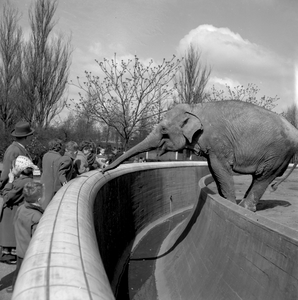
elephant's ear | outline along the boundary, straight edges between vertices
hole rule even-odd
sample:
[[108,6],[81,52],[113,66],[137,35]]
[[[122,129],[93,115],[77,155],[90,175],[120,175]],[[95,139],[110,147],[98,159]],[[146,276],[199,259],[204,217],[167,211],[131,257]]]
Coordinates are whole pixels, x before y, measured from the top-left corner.
[[195,115],[191,113],[187,112],[185,114],[186,117],[183,122],[181,127],[183,131],[183,135],[186,137],[190,144],[192,141],[193,135],[199,130],[203,130],[203,126],[199,118]]

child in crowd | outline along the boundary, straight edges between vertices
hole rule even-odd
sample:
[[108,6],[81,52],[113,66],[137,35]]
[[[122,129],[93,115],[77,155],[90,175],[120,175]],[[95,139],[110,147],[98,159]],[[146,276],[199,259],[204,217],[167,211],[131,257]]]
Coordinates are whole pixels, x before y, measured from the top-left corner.
[[76,171],[78,175],[82,174],[89,171],[89,168],[88,157],[90,154],[92,150],[92,147],[89,142],[85,141],[83,141],[80,145],[80,151],[78,151],[77,156],[74,163],[75,165]]
[[78,145],[75,141],[70,141],[65,144],[65,153],[60,160],[60,163],[58,171],[58,182],[59,180],[58,186],[59,184],[58,189],[69,181],[77,176],[76,169],[75,171],[74,165],[74,161],[77,155],[78,151]]
[[99,168],[99,164],[96,159],[96,144],[92,141],[91,140],[86,142],[88,143],[90,148],[89,147],[88,153],[83,153],[86,155],[88,164],[89,170],[95,170]]
[[9,179],[3,190],[3,201],[2,218],[0,224],[0,244],[2,247],[2,255],[0,261],[5,263],[12,264],[16,263],[16,255],[15,251],[16,243],[15,235],[13,227],[13,223],[14,217],[18,208],[24,201],[24,197],[22,193],[25,184],[29,182],[33,181],[33,171],[36,167],[28,157],[24,156],[19,156],[12,162],[12,168],[8,175]]
[[43,199],[44,191],[44,187],[42,183],[32,181],[25,184],[23,190],[24,204],[19,207],[14,218],[14,228],[16,239],[16,245],[17,263],[15,272],[13,278],[12,285],[5,290],[8,292],[13,292],[14,286],[21,266],[26,252],[32,237],[35,231],[44,211],[41,206],[41,203]]
[[99,152],[96,158],[97,164],[98,162],[98,167],[101,169],[105,168],[105,164],[107,159],[107,157],[105,153],[105,149],[103,148],[99,148]]

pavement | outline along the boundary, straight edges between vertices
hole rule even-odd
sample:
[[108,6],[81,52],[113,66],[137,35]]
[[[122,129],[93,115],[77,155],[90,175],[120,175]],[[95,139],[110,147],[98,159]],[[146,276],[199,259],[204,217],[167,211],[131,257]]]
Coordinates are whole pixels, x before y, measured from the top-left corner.
[[16,267],[16,265],[9,265],[4,263],[0,263],[0,300],[11,300],[12,296],[12,293],[8,293],[6,292],[6,288],[11,285],[13,274]]

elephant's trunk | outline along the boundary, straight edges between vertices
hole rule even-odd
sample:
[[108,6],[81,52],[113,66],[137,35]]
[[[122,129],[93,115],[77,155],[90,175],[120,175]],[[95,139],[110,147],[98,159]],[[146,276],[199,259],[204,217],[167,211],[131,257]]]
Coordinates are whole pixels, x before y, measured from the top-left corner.
[[161,134],[159,132],[158,128],[157,128],[141,142],[126,152],[114,161],[113,163],[102,170],[102,174],[117,167],[122,163],[132,157],[138,154],[152,150],[156,149],[160,147],[161,138]]

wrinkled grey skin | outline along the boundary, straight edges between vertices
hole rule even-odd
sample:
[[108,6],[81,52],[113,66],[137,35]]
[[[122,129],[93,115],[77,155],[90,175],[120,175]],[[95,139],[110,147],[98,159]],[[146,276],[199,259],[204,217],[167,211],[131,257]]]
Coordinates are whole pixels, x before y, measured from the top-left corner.
[[187,148],[207,158],[208,164],[217,186],[219,194],[232,202],[236,203],[233,175],[240,174],[252,174],[252,182],[240,205],[252,211],[256,211],[256,205],[270,183],[277,177],[283,174],[298,147],[298,131],[282,117],[258,106],[240,101],[221,101],[219,102],[204,103],[193,106],[181,104],[168,111],[164,119],[148,136],[145,140],[129,150],[110,165],[103,172],[116,168],[120,164],[131,157],[140,153],[156,149],[160,150],[160,155],[169,151],[175,151]]

